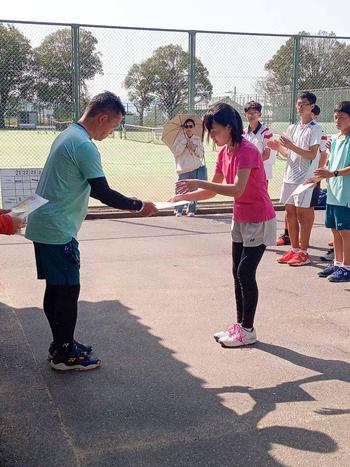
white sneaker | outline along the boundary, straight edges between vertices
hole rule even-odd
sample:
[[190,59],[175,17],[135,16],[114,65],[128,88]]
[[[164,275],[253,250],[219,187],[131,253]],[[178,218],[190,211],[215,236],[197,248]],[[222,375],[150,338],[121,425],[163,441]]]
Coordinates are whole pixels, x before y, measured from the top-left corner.
[[218,342],[224,347],[236,347],[254,344],[257,340],[256,333],[255,329],[248,331],[239,324],[237,324],[234,328],[229,331],[229,334],[220,338]]
[[181,217],[182,215],[182,213],[180,212],[176,212],[175,216],[177,217]]
[[192,212],[188,212],[187,215],[189,217],[193,217],[196,215]]
[[223,337],[228,336],[230,331],[236,326],[236,323],[232,323],[228,325],[224,331],[221,331],[214,333],[213,337],[217,342]]

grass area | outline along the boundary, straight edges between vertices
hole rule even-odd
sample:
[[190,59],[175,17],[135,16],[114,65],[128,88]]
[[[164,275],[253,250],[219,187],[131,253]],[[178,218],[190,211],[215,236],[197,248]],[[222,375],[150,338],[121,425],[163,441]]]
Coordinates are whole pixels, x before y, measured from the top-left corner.
[[[174,184],[177,179],[175,169],[174,158],[170,151],[165,145],[150,143],[145,143],[128,140],[120,139],[117,132],[114,138],[107,138],[103,141],[96,143],[101,153],[103,166],[111,187],[127,195],[158,201],[168,199],[174,191]],[[59,133],[54,131],[49,131],[1,130],[0,135],[0,168],[18,168],[43,167],[47,158],[52,142]],[[275,199],[279,197],[284,167],[284,161],[277,160],[274,169],[274,177],[269,186],[270,196]],[[213,176],[218,151],[213,151],[210,145],[206,145],[205,155],[208,168],[209,177]],[[216,197],[215,200],[223,200],[228,198]]]

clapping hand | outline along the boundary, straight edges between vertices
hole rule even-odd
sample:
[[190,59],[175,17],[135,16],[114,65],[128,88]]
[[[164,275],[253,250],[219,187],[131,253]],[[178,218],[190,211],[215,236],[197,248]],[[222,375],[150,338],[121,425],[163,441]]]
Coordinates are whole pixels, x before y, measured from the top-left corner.
[[267,142],[267,146],[271,149],[277,151],[279,151],[280,144],[278,140],[272,140]]
[[195,146],[191,140],[189,140],[186,145],[189,150],[189,151],[194,152],[195,150]]
[[288,149],[293,149],[294,145],[294,144],[291,139],[290,139],[285,135],[281,135],[279,139],[279,143],[284,147]]

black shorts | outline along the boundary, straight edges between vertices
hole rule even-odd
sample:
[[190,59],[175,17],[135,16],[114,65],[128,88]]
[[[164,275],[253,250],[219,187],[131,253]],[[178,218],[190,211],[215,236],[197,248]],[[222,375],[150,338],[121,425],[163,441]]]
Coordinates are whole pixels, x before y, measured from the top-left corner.
[[44,279],[48,284],[55,285],[76,285],[80,284],[80,258],[79,245],[76,239],[72,238],[72,240],[65,244],[57,245],[34,242],[34,245],[38,279]]

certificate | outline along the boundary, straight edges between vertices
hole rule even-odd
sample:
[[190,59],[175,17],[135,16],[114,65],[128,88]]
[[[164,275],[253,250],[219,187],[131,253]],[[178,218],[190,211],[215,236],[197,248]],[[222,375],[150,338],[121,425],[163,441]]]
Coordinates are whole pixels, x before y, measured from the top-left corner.
[[298,195],[302,193],[310,188],[315,186],[315,183],[309,183],[305,184],[302,184],[298,185],[298,187],[294,190],[290,196],[293,196]]
[[37,194],[35,194],[26,198],[22,201],[16,205],[11,208],[10,216],[11,215],[15,217],[19,217],[22,219],[27,219],[28,215],[40,207],[48,202],[48,200],[44,198]]
[[158,210],[170,209],[175,207],[177,206],[181,206],[189,203],[189,201],[178,201],[178,202],[171,203],[173,202],[156,202],[155,205]]

